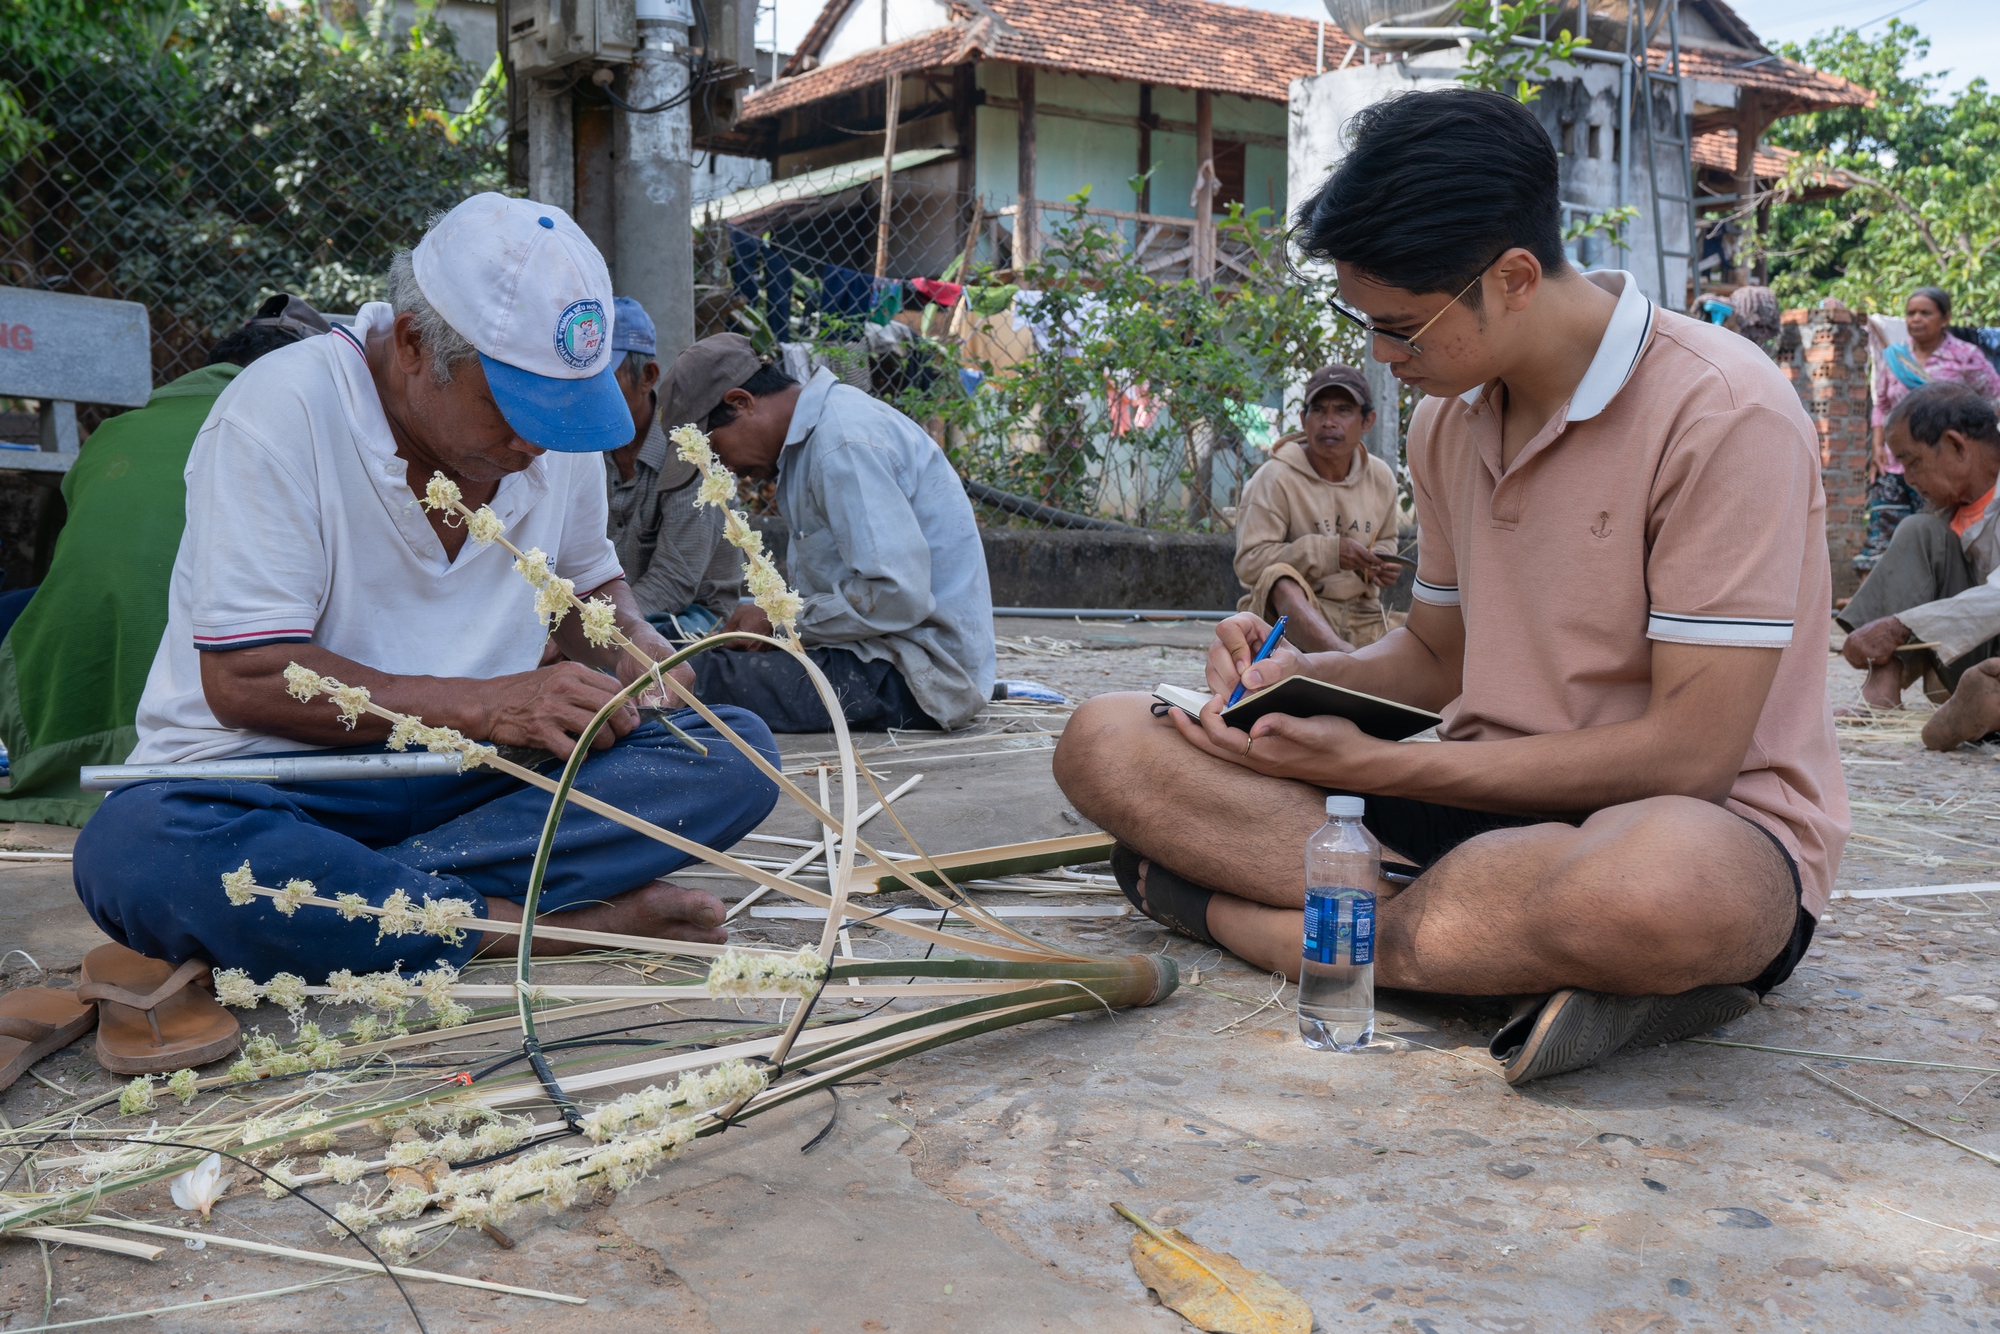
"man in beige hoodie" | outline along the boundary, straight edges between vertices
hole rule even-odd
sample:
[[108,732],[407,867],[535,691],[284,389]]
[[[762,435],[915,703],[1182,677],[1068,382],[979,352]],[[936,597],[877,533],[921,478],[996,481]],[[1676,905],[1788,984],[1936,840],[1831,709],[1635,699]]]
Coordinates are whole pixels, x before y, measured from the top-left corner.
[[1317,371],[1307,382],[1302,433],[1281,443],[1245,487],[1238,511],[1235,571],[1247,594],[1237,606],[1270,623],[1288,615],[1287,639],[1306,652],[1348,651],[1379,640],[1391,628],[1377,591],[1395,582],[1401,570],[1394,560],[1400,516],[1396,479],[1389,466],[1362,447],[1362,437],[1374,422],[1371,394],[1360,370],[1332,364]]

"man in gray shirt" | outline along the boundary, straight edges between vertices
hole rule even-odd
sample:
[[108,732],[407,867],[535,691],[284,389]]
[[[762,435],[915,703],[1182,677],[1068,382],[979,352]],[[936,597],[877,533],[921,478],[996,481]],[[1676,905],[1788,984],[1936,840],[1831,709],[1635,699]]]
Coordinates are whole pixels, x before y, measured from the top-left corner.
[[660,379],[654,323],[637,300],[619,296],[615,301],[613,354],[623,354],[615,376],[638,428],[631,442],[605,455],[609,516],[608,532],[640,610],[652,624],[674,639],[708,633],[735,610],[740,594],[742,561],[724,539],[721,511],[693,504],[699,484],[699,470],[675,456],[664,434],[675,405],[670,401],[664,414],[658,407],[656,388]]
[[[961,482],[944,454],[913,420],[822,370],[803,386],[759,358],[746,337],[725,333],[699,342],[678,358],[665,379],[669,429],[686,421],[705,427],[716,455],[742,476],[777,479],[776,503],[788,529],[787,574],[805,604],[797,626],[806,651],[835,688],[850,726],[866,730],[961,727],[973,721],[991,697],[996,668],[990,588],[976,521]],[[710,651],[694,659],[697,692],[709,704],[733,703],[758,713],[775,732],[830,730],[831,719],[796,658],[777,652]],[[739,606],[726,628],[771,633],[770,622],[754,605]]]

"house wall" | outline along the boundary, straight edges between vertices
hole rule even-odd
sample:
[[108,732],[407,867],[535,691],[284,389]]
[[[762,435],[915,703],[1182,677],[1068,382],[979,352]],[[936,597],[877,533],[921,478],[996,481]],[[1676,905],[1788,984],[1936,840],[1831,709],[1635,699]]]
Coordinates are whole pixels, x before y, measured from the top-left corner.
[[[1057,201],[1089,185],[1094,203],[1121,211],[1137,208],[1128,181],[1139,172],[1139,83],[1039,69],[1037,73],[1037,194],[1044,201]],[[1015,202],[1018,185],[1018,113],[1012,104],[1018,98],[1013,65],[991,62],[979,65],[978,86],[985,95],[1008,105],[982,105],[977,112],[977,189],[990,200],[1003,205]],[[1194,135],[1161,129],[1152,132],[1150,213],[1191,218],[1196,165]],[[1277,104],[1217,94],[1212,109],[1216,138],[1224,142],[1248,134],[1275,141],[1286,134],[1285,108]],[[1267,207],[1282,216],[1287,198],[1285,150],[1272,142],[1246,145],[1245,208]],[[1159,120],[1194,124],[1197,95],[1189,90],[1155,86],[1151,106]],[[1092,120],[1062,114],[1066,110],[1086,113]]]
[[[1676,310],[1685,305],[1686,261],[1668,255],[1663,290],[1649,183],[1638,124],[1641,108],[1635,102],[1622,198],[1614,153],[1619,134],[1619,71],[1616,66],[1593,64],[1561,71],[1564,77],[1549,80],[1532,108],[1558,147],[1562,199],[1597,214],[1627,202],[1639,208],[1639,217],[1625,228],[1623,252],[1603,244],[1602,237],[1571,247],[1573,260],[1586,268],[1625,268],[1633,273],[1648,296]],[[1290,87],[1288,172],[1291,196],[1303,201],[1315,193],[1344,153],[1340,131],[1350,118],[1366,106],[1404,92],[1452,87],[1465,58],[1461,52],[1450,49],[1298,79]],[[1685,195],[1685,169],[1677,148],[1656,143],[1657,174],[1664,191]],[[1687,250],[1688,223],[1685,204],[1661,201],[1661,227],[1672,249]],[[1655,110],[1660,133],[1668,131],[1675,111],[1663,102]],[[1598,153],[1589,153],[1589,127],[1598,126]],[[1563,154],[1565,120],[1571,124],[1570,151]]]
[[888,43],[892,44],[913,38],[947,25],[950,21],[949,9],[939,0],[855,0],[819,54],[821,65],[831,65],[878,48],[884,44],[883,37],[885,22]]

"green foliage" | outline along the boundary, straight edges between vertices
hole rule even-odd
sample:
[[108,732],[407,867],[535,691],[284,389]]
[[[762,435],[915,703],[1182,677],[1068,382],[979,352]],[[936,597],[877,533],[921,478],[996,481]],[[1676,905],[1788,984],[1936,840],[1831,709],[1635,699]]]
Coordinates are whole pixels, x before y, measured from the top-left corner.
[[[1088,191],[1072,197],[1073,213],[1052,225],[1042,257],[1015,276],[1020,288],[1040,294],[1032,312],[1049,341],[1026,359],[1003,369],[984,364],[985,382],[974,396],[964,394],[949,363],[935,377],[916,377],[897,405],[920,420],[942,418],[951,429],[954,462],[963,475],[1073,511],[1118,513],[1149,526],[1213,520],[1202,497],[1216,457],[1240,451],[1247,422],[1262,421],[1254,406],[1278,396],[1286,382],[1332,360],[1358,358],[1363,349],[1326,315],[1332,278],[1293,270],[1266,209],[1246,214],[1235,204],[1217,224],[1218,246],[1243,267],[1221,271],[1233,286],[1161,278],[1146,271],[1117,226],[1090,215]],[[1119,422],[1110,411],[1112,394],[1122,389],[1143,409]],[[1198,497],[1190,510],[1183,501],[1186,487]]]
[[1620,234],[1623,227],[1637,218],[1640,212],[1635,205],[1621,205],[1612,209],[1573,220],[1564,230],[1562,239],[1566,243],[1594,234],[1602,233],[1610,246],[1620,245]]
[[1770,257],[1773,287],[1785,304],[1808,304],[1832,295],[1861,310],[1899,312],[1911,288],[1937,284],[1955,295],[1954,317],[2000,319],[2000,161],[2000,101],[1980,79],[1954,97],[1941,94],[1942,74],[1921,74],[1911,68],[1928,54],[1930,43],[1914,25],[1896,20],[1875,38],[1841,27],[1782,53],[1875,90],[1875,107],[1838,109],[1779,121],[1767,138],[1802,154],[1779,187],[1781,202],[1832,172],[1845,173],[1853,188],[1837,198],[1777,203],[1769,232],[1753,241],[1752,250]]
[[[345,29],[321,25],[315,6],[267,9],[257,0],[203,0],[185,5],[97,6],[82,0],[0,0],[29,42],[0,45],[0,83],[22,90],[24,107],[45,131],[4,173],[13,233],[0,281],[144,301],[173,374],[272,291],[292,290],[325,309],[346,310],[379,294],[380,276],[395,248],[413,243],[430,213],[504,181],[503,162],[486,116],[500,93],[497,70],[481,82],[424,3],[407,37],[393,36],[391,0],[377,0],[363,24]],[[25,10],[99,16],[98,24],[73,31],[20,19]],[[453,118],[447,108],[470,101],[467,112]]]
[[1468,39],[1472,59],[1458,75],[1457,81],[1486,90],[1509,93],[1524,104],[1538,99],[1540,87],[1536,80],[1548,80],[1555,65],[1571,62],[1576,49],[1591,44],[1587,36],[1576,36],[1566,27],[1539,45],[1520,45],[1517,39],[1539,36],[1540,20],[1568,10],[1567,0],[1519,0],[1519,4],[1490,3],[1486,0],[1462,0],[1459,10],[1461,24],[1482,29],[1484,35]]

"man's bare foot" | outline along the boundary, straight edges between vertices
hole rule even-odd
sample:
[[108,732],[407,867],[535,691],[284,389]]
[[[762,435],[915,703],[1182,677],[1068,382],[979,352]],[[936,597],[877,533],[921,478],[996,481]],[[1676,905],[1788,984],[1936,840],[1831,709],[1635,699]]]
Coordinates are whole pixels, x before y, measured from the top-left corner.
[[1945,752],[2000,730],[2000,660],[1989,659],[1966,671],[1952,694],[1925,723],[1921,737],[1927,748]]
[[1906,682],[1903,662],[1893,659],[1870,668],[1861,690],[1862,700],[1875,710],[1900,709],[1902,695]]
[[[660,880],[597,902],[560,912],[539,915],[538,925],[719,945],[727,943],[728,933],[723,924],[726,908],[714,894]],[[572,954],[595,946],[576,942],[546,939],[537,935],[532,950],[536,957]],[[485,932],[477,954],[512,954],[518,947],[518,936],[496,932]],[[522,919],[522,906],[513,900],[488,898],[488,915],[495,920],[518,922]]]

